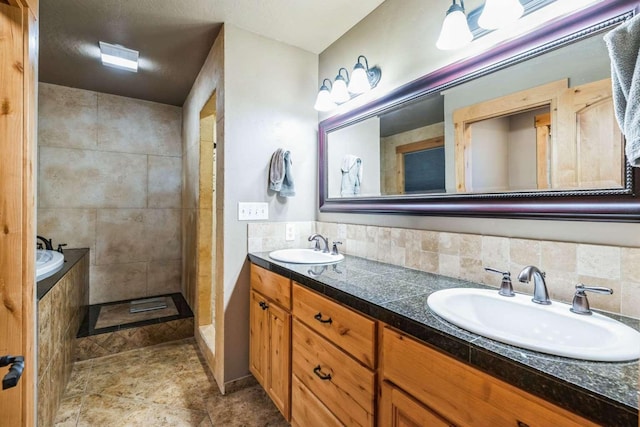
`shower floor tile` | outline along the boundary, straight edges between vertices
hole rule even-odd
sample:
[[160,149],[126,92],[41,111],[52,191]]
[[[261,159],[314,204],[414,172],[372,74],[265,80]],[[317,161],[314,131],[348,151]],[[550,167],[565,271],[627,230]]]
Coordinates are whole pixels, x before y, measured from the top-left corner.
[[179,313],[171,297],[163,297],[167,306],[166,308],[136,313],[130,313],[130,303],[128,302],[104,306],[101,307],[95,325],[95,329],[100,329],[114,326],[160,318],[178,315]]
[[55,426],[172,426],[262,426],[283,427],[288,425],[266,394],[259,386],[253,386],[222,396],[193,338],[158,345],[75,363],[71,378],[58,411]]

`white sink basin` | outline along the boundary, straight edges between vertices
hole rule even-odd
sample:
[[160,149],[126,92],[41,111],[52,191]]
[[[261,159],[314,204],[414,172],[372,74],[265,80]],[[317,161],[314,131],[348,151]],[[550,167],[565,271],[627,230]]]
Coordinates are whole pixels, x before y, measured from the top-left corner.
[[305,264],[330,264],[342,261],[344,258],[343,254],[333,255],[312,249],[283,249],[270,252],[269,256],[273,259],[278,261],[290,263]]
[[591,315],[580,315],[570,312],[569,305],[554,301],[550,306],[533,303],[528,295],[518,294],[514,297],[504,297],[499,295],[497,290],[454,288],[435,292],[430,295],[427,302],[431,310],[448,321],[462,328],[492,339],[520,347],[554,355],[593,361],[628,361],[640,358],[640,333],[633,329],[611,318],[595,313]]

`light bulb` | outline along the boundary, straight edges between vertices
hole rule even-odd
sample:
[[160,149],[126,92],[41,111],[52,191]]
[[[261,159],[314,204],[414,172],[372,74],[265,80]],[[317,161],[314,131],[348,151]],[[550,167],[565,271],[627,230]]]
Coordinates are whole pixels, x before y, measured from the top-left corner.
[[486,0],[483,10],[478,20],[478,25],[483,28],[488,29],[498,29],[516,21],[521,17],[524,11],[524,8],[519,0]]
[[461,6],[454,3],[449,9],[443,23],[439,38],[436,43],[436,48],[443,50],[451,50],[460,48],[468,44],[473,40],[473,36],[470,31],[464,11]]
[[348,91],[346,82],[342,76],[338,75],[335,80],[332,87],[331,94],[331,98],[334,102],[340,104],[349,101],[351,97]]
[[354,67],[348,87],[348,91],[354,94],[361,94],[370,90],[371,88],[368,77],[363,65],[358,62]]
[[314,107],[315,110],[323,112],[332,110],[337,107],[336,103],[332,100],[330,91],[327,86],[323,85],[318,93]]

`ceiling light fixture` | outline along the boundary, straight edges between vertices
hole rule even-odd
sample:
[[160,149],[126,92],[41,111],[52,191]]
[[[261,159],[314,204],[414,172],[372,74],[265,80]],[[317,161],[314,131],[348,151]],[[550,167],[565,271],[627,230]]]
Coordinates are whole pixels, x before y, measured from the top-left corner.
[[436,48],[443,50],[451,50],[460,48],[468,44],[474,39],[468,25],[464,7],[464,1],[460,0],[460,4],[456,4],[456,0],[452,0],[452,4],[449,8],[446,14],[439,37],[436,43]]
[[138,62],[139,52],[134,50],[100,41],[99,43],[101,52],[101,58],[103,65],[134,72],[137,72],[138,68]]
[[478,25],[485,29],[497,29],[508,25],[518,20],[524,14],[524,8],[519,0],[486,0],[483,10],[478,20]]
[[[344,103],[376,87],[381,78],[381,70],[379,66],[374,66],[369,69],[368,60],[364,55],[360,55],[357,60],[352,72],[350,80],[348,71],[345,67],[340,68],[333,84],[330,79],[324,79],[318,93],[314,107],[318,111],[329,111],[335,108],[340,104]],[[360,62],[364,59],[364,65]]]
[[[325,78],[319,91],[316,100],[314,107],[317,111],[322,111],[322,112],[331,110],[337,107],[337,104],[332,100],[330,91],[331,85],[331,81]],[[328,81],[328,86],[324,83]]]

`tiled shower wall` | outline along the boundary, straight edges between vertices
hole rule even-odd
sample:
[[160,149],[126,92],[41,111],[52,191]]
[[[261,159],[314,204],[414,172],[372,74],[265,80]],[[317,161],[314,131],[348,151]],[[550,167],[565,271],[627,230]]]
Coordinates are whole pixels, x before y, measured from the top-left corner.
[[90,287],[90,304],[176,292],[180,291],[181,269],[181,172],[182,168],[181,125],[181,108],[167,105],[44,83],[39,84],[38,178],[38,234],[53,239],[55,244],[67,243],[69,247],[87,247],[91,248]]
[[532,293],[532,284],[524,284],[517,281],[517,276],[524,266],[535,265],[546,272],[546,281],[552,299],[571,303],[577,282],[595,286],[605,286],[614,289],[614,295],[589,294],[590,305],[594,308],[640,318],[640,248],[635,248],[512,238],[361,225],[318,222],[295,223],[297,239],[293,242],[285,242],[285,223],[250,223],[248,230],[248,246],[250,252],[268,251],[288,247],[311,247],[305,238],[315,231],[334,240],[342,241],[341,251],[347,254],[498,287],[501,279],[500,275],[484,272],[484,266],[511,271],[514,288],[522,293]]

